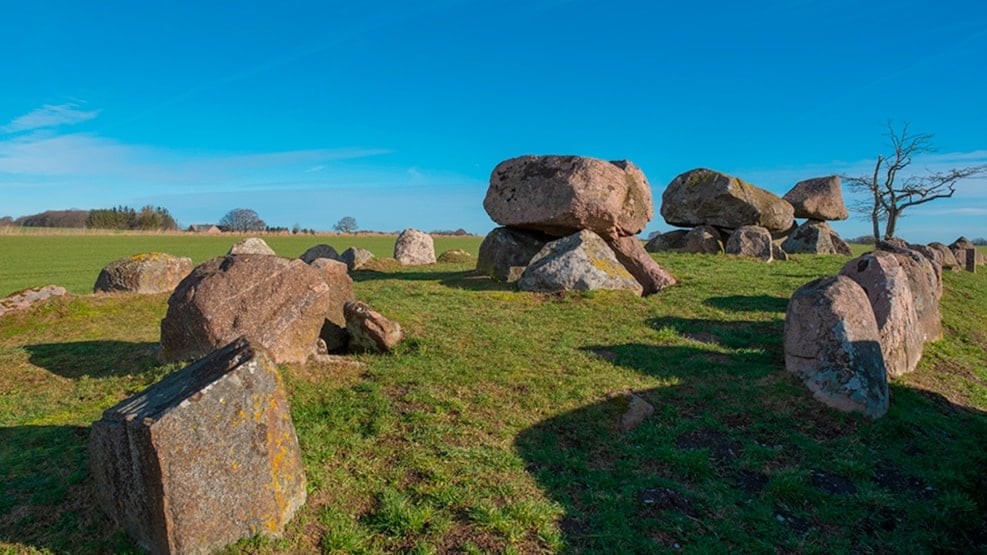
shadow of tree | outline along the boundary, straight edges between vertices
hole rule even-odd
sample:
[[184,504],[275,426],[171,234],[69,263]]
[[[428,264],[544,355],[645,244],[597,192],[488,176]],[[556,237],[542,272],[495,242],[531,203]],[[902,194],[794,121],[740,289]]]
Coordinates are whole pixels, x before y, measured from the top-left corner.
[[29,354],[29,362],[64,377],[74,379],[84,376],[95,378],[138,374],[151,370],[159,364],[156,359],[156,350],[159,344],[143,342],[139,343],[109,340],[99,340],[62,343],[51,343],[28,345],[24,347]]
[[[93,480],[88,472],[88,446],[89,428],[76,426],[18,426],[0,429],[0,508],[0,541],[12,545],[58,553],[140,553],[139,549],[113,523],[96,503]],[[78,541],[80,537],[86,538],[85,544]]]
[[[887,416],[877,421],[833,411],[816,402],[798,380],[778,367],[773,354],[752,364],[741,355],[703,346],[626,344],[592,346],[585,349],[606,360],[672,384],[635,393],[656,408],[655,415],[624,435],[616,424],[627,407],[627,398],[615,397],[555,416],[521,432],[514,443],[532,476],[566,511],[560,523],[568,552],[644,553],[684,548],[697,552],[751,551],[802,552],[807,548],[837,551],[981,551],[987,548],[987,482],[985,478],[987,413],[955,405],[937,394],[892,384],[893,403]],[[702,327],[710,322],[686,320],[681,327]]]

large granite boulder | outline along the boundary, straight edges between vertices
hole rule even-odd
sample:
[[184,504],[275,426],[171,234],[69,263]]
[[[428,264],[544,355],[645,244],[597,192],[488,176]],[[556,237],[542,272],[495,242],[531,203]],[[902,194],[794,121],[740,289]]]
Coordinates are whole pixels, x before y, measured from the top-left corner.
[[90,468],[95,484],[93,490],[101,506],[140,546],[153,553],[210,553],[240,539],[258,534],[280,537],[286,524],[306,499],[306,482],[302,458],[282,381],[274,362],[254,345],[240,338],[195,364],[165,377],[162,381],[106,410],[101,419],[93,424],[90,437]]
[[848,244],[839,237],[826,222],[818,220],[808,220],[787,237],[781,245],[782,249],[790,254],[837,254],[845,256],[851,256],[852,252]]
[[362,268],[369,262],[375,258],[371,251],[358,247],[350,247],[343,252],[340,256],[340,260],[345,263],[349,271],[357,270]]
[[894,254],[906,275],[912,294],[918,325],[924,335],[923,340],[927,342],[941,339],[943,334],[939,301],[942,295],[942,288],[941,275],[937,273],[933,263],[919,253],[910,249],[899,247],[891,243],[882,241],[877,244],[878,250],[883,250]]
[[514,282],[518,280],[533,256],[554,238],[540,232],[515,229],[504,227],[498,227],[491,231],[484,239],[479,248],[476,267],[477,271],[502,282]]
[[317,259],[328,259],[340,261],[340,256],[336,249],[330,245],[326,244],[318,244],[306,250],[299,258],[305,262],[310,264]]
[[314,350],[321,329],[333,306],[333,289],[327,282],[323,272],[299,260],[266,255],[230,255],[209,260],[196,267],[177,287],[169,299],[167,313],[161,324],[161,358],[166,361],[199,359],[243,334],[266,350],[276,363],[304,362]]
[[749,225],[740,227],[733,231],[727,241],[724,252],[729,254],[757,258],[770,263],[773,259],[774,247],[771,234],[765,227]]
[[436,262],[436,258],[433,238],[428,234],[412,228],[407,228],[397,238],[394,249],[394,257],[401,265],[414,266],[433,264]]
[[673,230],[653,236],[646,244],[644,249],[648,252],[655,253],[669,251],[683,251],[685,248],[685,239],[690,230]]
[[642,294],[646,296],[656,293],[665,288],[676,284],[677,280],[657,263],[649,254],[640,240],[635,237],[620,237],[606,241],[617,257],[617,259],[642,287]]
[[131,292],[141,294],[153,294],[171,292],[183,278],[193,270],[192,258],[178,257],[168,254],[156,252],[149,252],[135,255],[114,261],[103,268],[97,278],[93,292]]
[[772,193],[729,175],[707,169],[695,169],[677,176],[666,188],[662,196],[661,214],[668,224],[683,227],[692,227],[702,225],[711,225],[723,228],[734,229],[746,225],[756,225],[767,228],[771,233],[789,229],[793,222],[793,208],[789,203]]
[[866,293],[856,282],[845,276],[820,278],[805,285],[794,292],[787,309],[784,330],[784,350],[786,369],[800,378],[816,399],[829,406],[842,411],[857,412],[875,420],[887,412],[889,401],[887,375],[881,343],[880,332]]
[[724,252],[724,243],[722,234],[715,227],[707,225],[702,225],[689,230],[684,237],[682,250],[689,253],[706,254],[719,254]]
[[578,233],[547,243],[543,249],[533,257],[517,283],[520,290],[539,292],[558,292],[576,290],[628,290],[640,295],[644,289],[617,259],[613,251],[601,237],[589,230],[583,230]]
[[784,195],[783,199],[789,202],[794,207],[794,217],[818,220],[846,220],[849,215],[843,199],[841,181],[837,175],[806,180],[797,183],[794,188]]
[[653,215],[651,191],[643,172],[629,161],[608,161],[578,156],[522,156],[501,162],[492,172],[489,186],[483,205],[492,220],[500,225],[543,232],[556,237],[567,236],[583,229],[589,229],[606,238],[635,235],[642,231]]
[[849,261],[839,273],[850,278],[860,285],[867,296],[874,314],[881,338],[881,346],[888,375],[894,377],[900,376],[915,369],[922,355],[924,336],[918,322],[908,278],[894,254],[883,251],[874,251]]
[[254,237],[250,237],[233,244],[226,255],[240,255],[244,254],[265,255],[276,255],[275,251],[262,239]]
[[349,349],[353,352],[388,353],[403,340],[404,336],[401,326],[396,322],[385,317],[363,302],[353,301],[345,304],[344,309],[346,320],[346,328],[350,336]]

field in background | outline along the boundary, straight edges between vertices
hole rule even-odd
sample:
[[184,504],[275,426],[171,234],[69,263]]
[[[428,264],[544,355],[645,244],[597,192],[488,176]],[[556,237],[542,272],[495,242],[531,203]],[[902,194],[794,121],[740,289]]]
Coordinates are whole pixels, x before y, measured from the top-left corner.
[[[283,366],[309,482],[309,497],[281,540],[254,538],[230,547],[225,553],[643,553],[657,551],[799,553],[868,552],[973,552],[987,550],[987,331],[987,273],[948,273],[942,302],[946,339],[928,346],[917,371],[891,383],[891,411],[876,423],[823,408],[784,369],[781,336],[787,299],[797,287],[819,276],[837,272],[846,258],[801,256],[786,263],[765,264],[731,257],[671,254],[655,255],[682,283],[650,298],[608,292],[556,295],[525,294],[473,274],[469,263],[354,272],[356,296],[403,324],[409,340],[392,356],[352,356],[360,364]],[[0,553],[93,553],[137,551],[94,504],[88,467],[88,430],[103,410],[179,368],[159,365],[153,356],[168,296],[83,295],[51,300],[25,312],[0,316]],[[85,294],[105,262],[146,249],[203,258],[225,254],[233,237],[58,237],[50,244],[37,237],[13,246],[2,236],[0,260],[14,252],[25,266],[16,277],[31,285],[53,282]],[[394,238],[373,244],[330,237],[264,237],[281,255],[294,256],[322,241],[341,250],[353,244],[389,257]],[[655,405],[657,415],[626,435],[615,428],[629,390]],[[480,238],[436,240],[437,251],[455,247],[475,253]],[[12,288],[7,263],[0,267],[0,290]]]
[[[135,254],[154,251],[189,257],[197,264],[209,258],[224,255],[234,243],[250,235],[227,234],[219,235],[199,235],[183,233],[85,233],[53,230],[48,232],[0,234],[0,298],[25,288],[52,284],[62,286],[76,294],[90,293],[101,269],[112,261]],[[395,235],[260,235],[280,256],[298,257],[309,248],[321,243],[329,244],[340,252],[352,246],[368,249],[378,257],[392,257]],[[476,255],[482,237],[466,237],[437,236],[434,240],[437,254],[450,249],[462,249]]]

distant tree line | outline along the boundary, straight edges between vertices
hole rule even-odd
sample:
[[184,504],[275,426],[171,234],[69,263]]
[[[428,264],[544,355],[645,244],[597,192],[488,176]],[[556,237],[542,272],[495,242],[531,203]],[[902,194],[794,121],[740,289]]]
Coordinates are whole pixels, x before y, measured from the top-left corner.
[[95,209],[90,211],[85,221],[85,227],[93,229],[140,230],[178,230],[178,225],[166,208],[147,205],[139,211],[125,206],[121,206],[108,209]]

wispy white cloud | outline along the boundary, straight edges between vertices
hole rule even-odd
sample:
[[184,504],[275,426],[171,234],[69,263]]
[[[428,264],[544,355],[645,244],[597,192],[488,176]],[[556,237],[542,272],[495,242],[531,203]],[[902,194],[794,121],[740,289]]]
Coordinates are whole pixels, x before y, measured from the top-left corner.
[[98,116],[100,110],[93,110],[87,111],[79,109],[79,103],[67,103],[59,105],[45,105],[33,111],[14,119],[0,129],[3,133],[11,133],[76,124],[93,119]]

